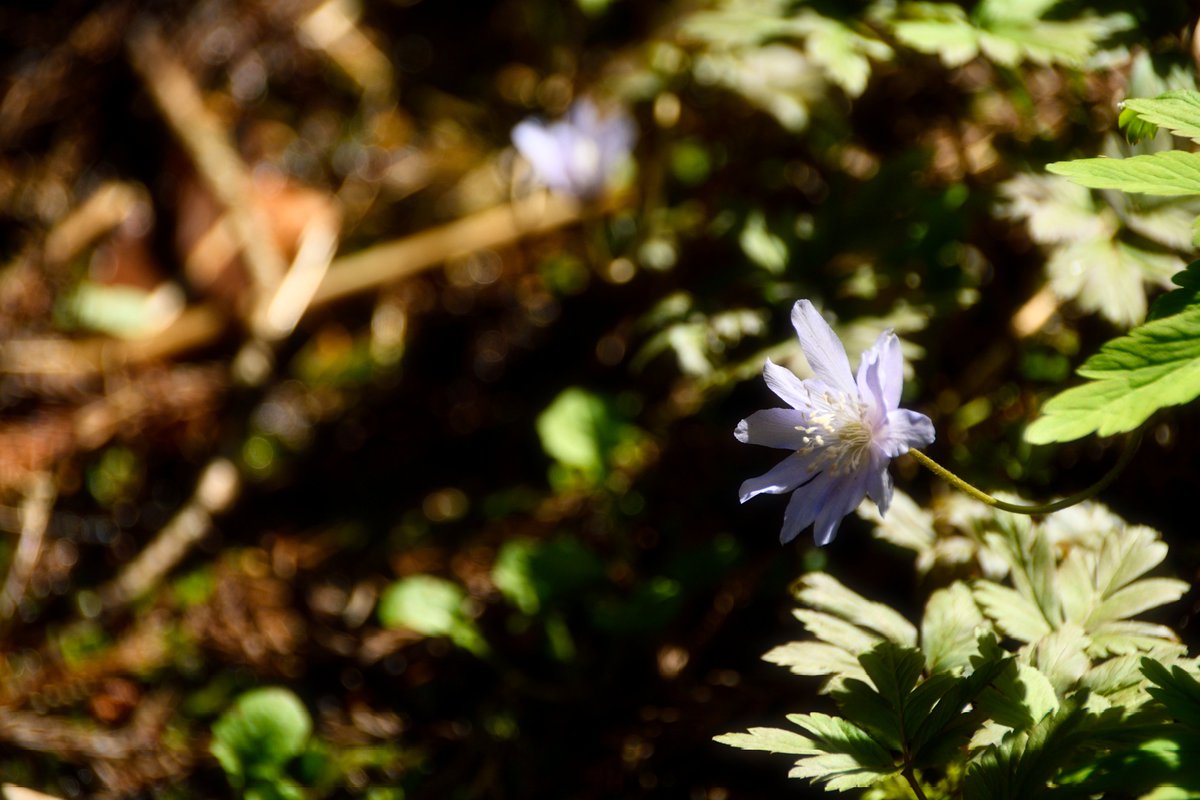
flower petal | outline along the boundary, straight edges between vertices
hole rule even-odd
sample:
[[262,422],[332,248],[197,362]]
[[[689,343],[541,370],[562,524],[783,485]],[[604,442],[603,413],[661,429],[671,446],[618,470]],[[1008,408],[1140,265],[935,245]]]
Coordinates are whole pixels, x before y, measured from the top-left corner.
[[561,146],[560,138],[555,131],[538,121],[530,119],[523,121],[514,127],[512,134],[513,143],[522,156],[530,163],[539,179],[550,188],[562,191],[571,184],[567,173],[566,158]]
[[764,378],[771,391],[794,408],[803,411],[810,410],[812,405],[808,392],[802,380],[789,370],[776,364],[768,358],[764,367]]
[[740,500],[743,504],[755,496],[763,493],[780,494],[791,491],[813,477],[814,473],[809,470],[809,458],[796,453],[789,456],[763,475],[744,481],[740,488]]
[[893,480],[885,461],[877,468],[873,467],[867,476],[866,489],[867,496],[871,498],[877,506],[881,516],[885,515],[891,501],[893,493]]
[[812,524],[820,510],[833,483],[833,479],[825,473],[819,473],[810,483],[797,489],[792,496],[785,510],[783,524],[780,536],[781,545],[794,540],[800,532]]
[[870,389],[870,399],[879,403],[882,411],[889,411],[897,408],[900,399],[903,383],[903,357],[898,337],[890,329],[880,334],[875,343],[862,356],[857,375],[857,384],[861,395],[867,400]]
[[888,435],[886,441],[881,443],[881,448],[889,458],[897,457],[911,448],[922,448],[932,443],[935,439],[935,432],[932,422],[926,415],[906,409],[896,409],[888,412]]
[[797,450],[803,446],[803,433],[797,430],[797,426],[805,424],[805,416],[800,412],[790,409],[773,409],[759,410],[739,422],[735,431],[735,436],[740,442],[784,449]]
[[797,301],[791,313],[791,320],[799,338],[802,350],[816,378],[844,393],[852,395],[856,393],[856,387],[844,347],[827,323],[811,302],[805,299]]
[[814,541],[817,546],[825,546],[834,539],[843,518],[857,507],[865,495],[865,473],[854,473],[833,484],[814,523]]

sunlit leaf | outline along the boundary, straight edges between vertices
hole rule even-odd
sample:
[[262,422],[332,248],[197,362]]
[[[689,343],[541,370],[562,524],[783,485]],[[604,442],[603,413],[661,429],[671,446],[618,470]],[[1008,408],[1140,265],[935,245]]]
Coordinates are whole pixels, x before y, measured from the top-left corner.
[[1091,666],[1087,651],[1090,641],[1083,628],[1075,623],[1066,623],[1036,642],[1033,651],[1033,664],[1041,674],[1045,676],[1058,694],[1066,694],[1080,679]]
[[976,701],[981,712],[988,718],[1001,725],[1014,730],[1026,730],[1057,709],[1060,704],[1054,688],[1049,679],[1036,668],[1028,664],[1013,662],[1000,674],[992,684],[981,692]]
[[831,576],[824,573],[810,573],[801,579],[797,599],[808,605],[837,615],[859,626],[876,631],[892,641],[909,646],[915,646],[917,638],[916,628],[900,614],[887,605],[870,601],[847,588]]
[[743,251],[749,259],[773,274],[782,274],[787,265],[789,254],[785,243],[768,229],[765,217],[760,211],[753,211],[748,216],[739,238],[739,243]]
[[380,596],[378,611],[380,621],[389,628],[405,628],[429,636],[448,636],[459,646],[477,654],[485,653],[487,647],[473,620],[468,616],[465,608],[467,599],[464,590],[455,583],[429,575],[414,575],[394,582]]
[[305,707],[292,691],[278,686],[253,690],[240,695],[232,706],[213,725],[212,753],[235,785],[240,786],[248,779],[282,777],[281,770],[283,765],[301,753],[312,731],[312,721]]
[[814,637],[853,654],[865,652],[878,644],[882,640],[879,636],[850,623],[836,616],[809,609],[797,609],[792,612]]
[[1091,380],[1086,384],[1068,389],[1045,403],[1041,416],[1025,430],[1025,439],[1034,444],[1073,440],[1094,433],[1104,436],[1133,430],[1160,408],[1189,402],[1200,394],[1200,307],[1190,307],[1182,313],[1148,322],[1134,329],[1127,335],[1108,342],[1079,369],[1079,374]]
[[789,668],[794,674],[818,677],[834,676],[853,677],[863,679],[867,677],[855,655],[835,646],[817,642],[794,642],[773,648],[762,657],[765,661]]
[[967,585],[961,582],[956,582],[948,587],[934,592],[927,603],[921,626],[921,647],[924,652],[928,669],[933,672],[943,671],[965,666],[976,649],[976,629],[985,622]]
[[1200,143],[1200,92],[1181,90],[1164,93],[1154,98],[1133,98],[1125,100],[1122,104],[1125,110],[1133,112],[1143,121],[1166,128],[1176,135],[1189,138]]
[[987,581],[978,581],[972,586],[975,599],[989,617],[995,621],[998,627],[1010,636],[1024,642],[1034,642],[1051,632],[1052,628],[1037,605],[1021,594],[1009,587]]
[[1088,187],[1103,189],[1116,189],[1127,192],[1167,196],[1200,194],[1200,154],[1173,150],[1121,159],[1105,158],[1089,158],[1048,164],[1047,170]]
[[815,748],[812,740],[797,733],[780,729],[759,727],[749,729],[747,733],[728,733],[714,737],[715,741],[741,749],[781,753],[806,755],[821,752]]
[[819,713],[788,715],[788,719],[811,735],[816,748],[825,754],[800,759],[789,775],[828,783],[831,789],[857,788],[870,785],[896,769],[891,754],[865,732],[846,720]]

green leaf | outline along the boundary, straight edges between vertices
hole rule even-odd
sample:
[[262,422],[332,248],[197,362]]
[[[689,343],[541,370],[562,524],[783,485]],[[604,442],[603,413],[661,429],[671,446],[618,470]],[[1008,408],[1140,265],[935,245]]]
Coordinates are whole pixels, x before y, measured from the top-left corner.
[[577,470],[593,482],[599,482],[606,474],[611,454],[625,433],[627,426],[618,417],[605,399],[580,387],[571,387],[561,392],[537,418],[536,427],[542,446],[546,453],[566,468]]
[[564,596],[568,596],[603,578],[605,567],[598,557],[573,537],[565,536],[545,541],[539,541],[526,538],[512,539],[500,547],[493,569],[492,578],[496,586],[507,599],[526,614],[534,614],[547,603]]
[[448,636],[457,645],[477,655],[485,654],[487,647],[474,622],[466,613],[466,593],[455,583],[429,575],[415,575],[393,582],[383,593],[379,601],[378,614],[383,625],[390,628],[405,628],[429,636]]
[[868,734],[847,720],[818,713],[789,715],[788,719],[810,735],[819,754],[800,759],[788,775],[827,783],[831,791],[869,786],[897,770],[891,754]]
[[249,691],[239,696],[232,706],[213,725],[213,739],[210,749],[235,786],[243,786],[246,779],[265,778],[279,774],[283,765],[301,753],[311,734],[312,722],[307,710],[294,693],[285,688],[271,687]]
[[812,740],[794,732],[781,729],[758,727],[749,729],[747,733],[729,733],[713,737],[717,742],[741,749],[801,755],[809,755],[821,752],[815,749]]
[[973,595],[988,617],[995,621],[998,627],[1010,636],[1024,642],[1034,642],[1051,632],[1052,628],[1036,604],[1012,588],[991,582],[980,580],[973,585]]
[[1105,436],[1134,430],[1160,408],[1189,402],[1200,394],[1200,307],[1191,307],[1185,312],[1145,323],[1124,336],[1108,342],[1077,371],[1091,381],[1060,393],[1042,407],[1042,416],[1026,429],[1025,439],[1034,444],[1074,440],[1093,433]]
[[882,642],[875,648],[859,656],[859,661],[874,686],[849,678],[833,696],[845,715],[857,725],[872,733],[874,739],[896,751],[904,751],[906,742],[905,730],[914,729],[919,720],[906,720],[907,702],[921,675],[925,658],[915,649],[900,647],[891,642]]
[[921,626],[921,647],[924,652],[928,669],[932,672],[948,670],[967,665],[976,648],[976,630],[984,621],[968,586],[961,582],[956,582],[949,587],[935,591],[927,603]]
[[917,638],[916,628],[900,614],[887,605],[867,600],[846,587],[826,573],[809,573],[801,579],[797,599],[812,607],[835,614],[861,627],[876,631],[892,641],[907,646],[915,646]]
[[1103,623],[1089,631],[1092,644],[1088,651],[1094,656],[1153,653],[1157,654],[1173,651],[1181,654],[1187,650],[1179,643],[1177,634],[1170,628],[1163,625],[1139,621],[1122,620]]
[[739,243],[746,256],[752,261],[774,275],[781,275],[786,267],[789,255],[786,243],[768,229],[765,217],[761,211],[755,210],[750,213],[739,237]]
[[1174,275],[1171,280],[1180,288],[1161,296],[1152,304],[1147,320],[1154,320],[1174,315],[1182,312],[1192,305],[1200,305],[1200,261],[1193,261],[1184,270]]
[[794,642],[773,648],[762,657],[765,661],[789,668],[793,674],[816,677],[834,676],[865,679],[866,675],[854,654],[835,646],[817,642]]
[[894,24],[894,33],[899,41],[921,52],[937,55],[947,67],[951,68],[963,65],[979,54],[979,32],[964,19],[950,19],[940,20],[927,20],[899,21]]
[[1177,151],[1166,151],[1122,159],[1102,158],[1090,158],[1048,164],[1047,171],[1061,175],[1090,188],[1115,189],[1127,192],[1167,196],[1200,194],[1200,154]]
[[1176,579],[1160,578],[1151,578],[1139,581],[1116,592],[1109,597],[1093,612],[1088,621],[1089,625],[1104,621],[1128,618],[1147,610],[1176,601],[1186,593],[1189,587],[1187,583]]
[[1012,661],[991,685],[982,691],[976,701],[980,711],[989,719],[1001,725],[1019,731],[1031,728],[1046,716],[1059,708],[1059,701],[1053,685],[1045,675],[1033,666]]
[[1163,704],[1168,714],[1193,730],[1200,731],[1200,681],[1179,666],[1174,666],[1168,671],[1166,666],[1150,658],[1143,658],[1140,663],[1143,674],[1152,685],[1146,689],[1151,696]]
[[1033,652],[1033,664],[1041,674],[1045,675],[1056,692],[1063,695],[1073,688],[1090,667],[1091,663],[1086,651],[1090,642],[1082,627],[1073,623],[1066,623],[1050,634],[1044,637],[1035,644]]
[[808,609],[795,609],[793,614],[813,636],[850,653],[857,655],[873,648],[881,641],[880,637],[833,615]]
[[988,747],[968,763],[962,796],[978,800],[1016,800],[1046,796],[1048,783],[1059,769],[1066,764],[1089,735],[1089,726],[1095,720],[1079,704],[1063,707],[1038,722],[1027,736],[1012,737],[1001,744]]
[[1076,300],[1084,310],[1098,312],[1121,327],[1129,327],[1141,322],[1146,312],[1145,281],[1160,284],[1183,266],[1182,260],[1170,253],[1154,252],[1111,238],[1095,238],[1070,242],[1052,248],[1046,266],[1051,288],[1059,297]]
[[1122,105],[1125,111],[1132,112],[1145,122],[1166,128],[1176,135],[1200,142],[1200,93],[1194,91],[1178,90],[1165,93],[1153,98],[1135,98],[1125,100]]

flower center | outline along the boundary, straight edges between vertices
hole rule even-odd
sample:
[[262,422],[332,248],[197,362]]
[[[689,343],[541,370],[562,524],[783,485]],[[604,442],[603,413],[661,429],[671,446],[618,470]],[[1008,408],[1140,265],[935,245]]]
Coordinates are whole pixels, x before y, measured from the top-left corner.
[[874,430],[865,418],[866,406],[862,402],[844,395],[827,392],[813,397],[815,413],[809,417],[809,425],[796,427],[803,435],[801,448],[797,451],[802,455],[816,455],[808,467],[811,472],[828,470],[834,475],[845,475],[860,469],[874,440]]

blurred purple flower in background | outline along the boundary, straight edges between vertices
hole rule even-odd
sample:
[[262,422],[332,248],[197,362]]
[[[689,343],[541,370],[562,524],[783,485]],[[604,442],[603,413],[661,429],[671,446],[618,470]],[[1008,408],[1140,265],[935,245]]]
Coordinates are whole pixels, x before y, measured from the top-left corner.
[[863,354],[855,380],[841,342],[810,301],[800,299],[793,308],[791,319],[814,377],[805,381],[767,359],[763,374],[769,388],[792,408],[760,410],[739,423],[734,434],[739,441],[795,451],[766,474],[743,482],[740,491],[741,503],[759,494],[795,492],[785,510],[781,541],[788,542],[813,523],[815,544],[822,546],[833,540],[841,522],[868,495],[885,514],[894,490],[888,469],[889,461],[913,447],[925,447],[936,438],[931,420],[923,414],[898,408],[903,380],[903,363],[899,340],[890,329],[882,333],[872,347]]
[[637,128],[627,114],[618,110],[603,115],[591,100],[584,98],[576,101],[563,119],[550,124],[534,118],[523,120],[512,130],[512,139],[519,153],[530,162],[538,179],[552,190],[584,200],[594,200],[602,194],[615,168],[631,154]]

